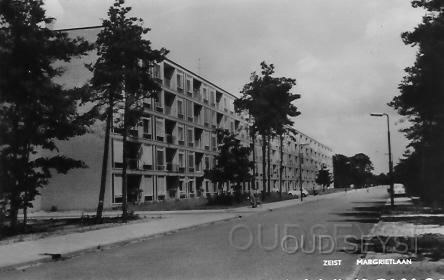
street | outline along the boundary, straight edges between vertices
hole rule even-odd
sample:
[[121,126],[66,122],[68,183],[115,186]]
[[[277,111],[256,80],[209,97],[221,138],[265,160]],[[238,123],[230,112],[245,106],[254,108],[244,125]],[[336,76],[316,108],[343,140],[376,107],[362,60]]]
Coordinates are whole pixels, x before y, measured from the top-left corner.
[[350,191],[341,195],[293,206],[245,216],[238,219],[174,233],[121,247],[86,254],[62,261],[47,263],[21,271],[9,271],[0,274],[0,279],[321,279],[344,279],[351,274],[356,267],[356,261],[362,254],[347,252],[345,248],[351,245],[344,242],[344,235],[354,236],[358,238],[370,232],[373,226],[378,220],[380,207],[385,204],[388,196],[386,188],[372,188],[368,192],[364,190]]

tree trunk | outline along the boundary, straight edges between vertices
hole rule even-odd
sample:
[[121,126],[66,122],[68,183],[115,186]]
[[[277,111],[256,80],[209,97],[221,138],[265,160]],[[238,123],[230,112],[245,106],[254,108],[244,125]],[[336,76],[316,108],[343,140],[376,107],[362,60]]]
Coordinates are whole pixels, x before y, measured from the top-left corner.
[[255,183],[256,177],[256,160],[255,143],[255,135],[253,131],[251,134],[251,142],[252,144],[250,145],[252,152],[252,158],[253,156],[252,162],[253,168],[252,166],[253,172],[253,177],[251,181],[251,189],[254,190],[256,189]]
[[111,103],[108,109],[108,114],[106,120],[106,125],[103,156],[102,159],[102,163],[101,180],[99,194],[99,200],[97,209],[96,214],[96,223],[102,223],[102,216],[104,204],[104,199],[106,184],[107,171],[108,163],[110,137],[110,133],[112,118],[113,105]]
[[265,196],[266,192],[266,138],[264,134],[262,134],[262,169],[263,173],[262,175],[263,191],[263,197]]
[[28,200],[28,192],[26,188],[24,192],[23,210],[23,232],[26,233],[27,231],[27,212],[28,206],[27,208]]
[[127,99],[125,102],[123,127],[124,125],[123,132],[123,156],[122,177],[122,217],[124,221],[126,221],[128,217],[127,191],[127,177],[128,157],[127,152],[128,150],[127,145],[128,145],[127,141],[128,133],[128,118],[127,116],[129,108]]
[[18,212],[20,205],[20,200],[19,196],[17,192],[15,192],[11,195],[13,196],[10,200],[10,208],[9,212],[10,226],[12,232],[15,233],[17,232],[18,218]]
[[283,136],[282,134],[278,137],[280,137],[280,158],[279,175],[279,195],[281,198],[282,194],[282,180],[283,162]]
[[268,181],[267,183],[268,189],[268,193],[272,192],[271,191],[271,159],[270,157],[271,137],[272,136],[268,135],[267,144],[267,162],[268,164],[267,168],[268,172],[267,177]]

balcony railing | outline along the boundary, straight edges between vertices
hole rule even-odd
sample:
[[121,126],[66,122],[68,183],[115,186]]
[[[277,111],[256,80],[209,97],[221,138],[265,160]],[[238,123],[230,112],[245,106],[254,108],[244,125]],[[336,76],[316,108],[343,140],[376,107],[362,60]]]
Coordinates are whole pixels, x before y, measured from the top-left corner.
[[156,170],[162,171],[166,169],[165,168],[166,166],[162,164],[157,164],[156,166]]
[[180,119],[184,119],[184,114],[182,113],[178,113],[178,118]]
[[141,168],[140,160],[131,158],[129,158],[128,160],[127,158],[128,168],[133,170],[137,170],[141,169],[140,166]]
[[163,112],[163,108],[162,103],[156,101],[155,103],[156,111],[161,112]]

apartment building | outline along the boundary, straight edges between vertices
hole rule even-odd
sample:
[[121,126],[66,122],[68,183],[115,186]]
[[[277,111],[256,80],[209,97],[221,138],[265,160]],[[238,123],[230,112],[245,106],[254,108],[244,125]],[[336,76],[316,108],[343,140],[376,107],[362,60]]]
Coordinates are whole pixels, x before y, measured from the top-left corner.
[[[236,97],[215,84],[170,60],[166,60],[154,66],[150,74],[162,85],[162,90],[155,96],[143,100],[143,115],[138,125],[129,134],[127,182],[129,203],[136,201],[141,193],[142,202],[182,199],[190,199],[214,194],[218,191],[216,185],[204,178],[204,170],[213,168],[218,150],[218,145],[215,130],[219,128],[226,129],[237,135],[243,145],[250,146],[249,131],[249,124],[246,117],[234,112],[234,101]],[[88,168],[74,170],[65,175],[56,174],[48,186],[41,191],[41,195],[35,203],[35,208],[49,209],[54,206],[58,209],[93,209],[97,206],[104,141],[105,125],[99,122],[89,134],[74,138],[58,144],[62,153],[87,162]],[[332,171],[332,149],[299,132],[296,141],[288,137],[284,138],[283,153],[283,191],[295,189],[299,186],[300,166],[304,188],[317,188],[315,183],[316,173],[323,165]],[[118,122],[121,118],[118,111],[114,116],[114,124],[112,128],[104,206],[108,208],[119,205],[122,201],[122,184],[123,144]],[[68,75],[62,83],[68,86],[78,85],[87,79],[90,74],[82,68],[86,59],[70,62]],[[271,146],[271,188],[279,189],[279,168],[280,156],[278,139],[274,139]],[[257,137],[255,145],[256,151],[256,186],[262,189],[261,139]],[[73,31],[75,36],[82,35],[91,40],[95,33],[90,30]],[[250,182],[244,182],[242,191],[248,191],[252,188]],[[229,184],[224,187],[225,191],[232,191]],[[94,54],[88,57],[94,59]]]

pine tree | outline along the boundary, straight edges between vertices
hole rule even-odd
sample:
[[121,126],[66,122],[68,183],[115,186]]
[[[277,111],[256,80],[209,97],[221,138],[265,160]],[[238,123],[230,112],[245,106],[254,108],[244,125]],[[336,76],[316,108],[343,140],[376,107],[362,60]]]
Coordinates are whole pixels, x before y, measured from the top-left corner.
[[116,117],[120,122],[123,137],[122,206],[123,219],[127,219],[127,182],[128,136],[129,130],[137,125],[143,113],[143,99],[154,96],[161,90],[161,86],[151,74],[155,63],[164,60],[168,51],[164,48],[157,50],[151,48],[151,42],[142,37],[151,30],[143,27],[143,20],[135,17],[129,17],[128,13],[131,11],[131,7],[124,7],[124,0],[116,0],[108,11],[108,18],[103,20],[103,28],[99,34],[96,44],[99,58],[90,68],[93,72],[93,77],[90,84],[94,94],[91,100],[104,109],[102,119],[106,120],[106,129],[101,182],[97,212],[97,220],[101,221],[106,180],[109,143],[111,124],[113,120],[113,113],[123,112],[122,116]]
[[414,178],[408,177],[408,179],[419,183],[423,197],[430,202],[439,201],[444,205],[444,175],[442,171],[444,164],[444,82],[443,78],[444,74],[444,2],[440,0],[412,0],[412,6],[425,9],[426,13],[422,22],[413,31],[402,33],[402,39],[406,45],[418,46],[418,50],[415,64],[405,69],[406,74],[399,86],[400,95],[396,96],[389,105],[397,109],[398,113],[407,117],[412,125],[404,131],[410,141],[410,145],[415,151],[408,156],[414,156],[413,160],[407,160],[403,163],[421,167],[416,173],[418,177]]
[[42,1],[28,0],[5,0],[0,2],[0,85],[0,181],[10,205],[9,216],[12,230],[17,231],[17,217],[19,209],[24,209],[24,224],[26,224],[27,207],[32,206],[30,202],[39,194],[38,189],[48,184],[52,168],[61,173],[66,173],[72,168],[85,167],[83,162],[58,154],[56,140],[66,140],[74,136],[83,135],[92,121],[91,114],[79,115],[77,106],[81,96],[77,89],[67,89],[54,82],[54,78],[63,73],[63,68],[54,66],[54,62],[59,61],[67,62],[74,56],[84,55],[92,46],[80,38],[69,38],[66,33],[54,31],[45,26],[55,20],[46,16]]

